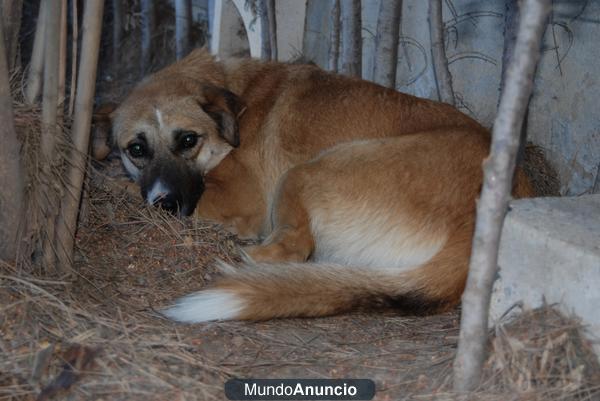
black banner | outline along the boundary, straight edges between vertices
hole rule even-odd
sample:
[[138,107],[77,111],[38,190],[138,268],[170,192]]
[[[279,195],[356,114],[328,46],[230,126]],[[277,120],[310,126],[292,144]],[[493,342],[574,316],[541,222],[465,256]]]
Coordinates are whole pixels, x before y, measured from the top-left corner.
[[229,400],[371,400],[375,394],[375,385],[373,381],[368,379],[231,379],[225,383],[225,394]]

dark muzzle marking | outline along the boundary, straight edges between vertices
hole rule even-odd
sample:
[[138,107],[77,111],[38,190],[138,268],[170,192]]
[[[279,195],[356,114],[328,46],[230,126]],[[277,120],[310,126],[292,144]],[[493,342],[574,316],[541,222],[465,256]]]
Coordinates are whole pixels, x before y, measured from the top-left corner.
[[143,197],[148,203],[159,207],[175,215],[188,216],[192,214],[198,201],[204,190],[204,183],[201,173],[194,171],[184,163],[176,160],[156,160],[152,165],[145,169],[140,181],[141,192]]

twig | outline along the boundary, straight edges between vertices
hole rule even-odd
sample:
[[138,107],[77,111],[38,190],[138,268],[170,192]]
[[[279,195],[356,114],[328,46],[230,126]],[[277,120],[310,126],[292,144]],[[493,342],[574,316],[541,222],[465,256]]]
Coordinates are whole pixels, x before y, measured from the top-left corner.
[[69,117],[72,117],[73,113],[77,81],[78,36],[78,10],[77,1],[72,1],[72,54],[71,77],[71,84],[69,102]]
[[64,113],[65,89],[67,62],[67,16],[68,12],[67,11],[68,7],[67,0],[61,0],[60,36],[59,59],[58,91],[58,116],[61,121]]
[[25,98],[29,104],[33,104],[40,94],[42,85],[42,80],[44,65],[45,32],[45,28],[47,7],[47,1],[42,1],[40,3],[32,54],[30,64],[25,92]]
[[149,68],[151,62],[152,34],[154,30],[155,22],[155,18],[154,14],[155,10],[154,0],[141,0],[141,56],[140,61],[141,73],[145,74]]
[[431,43],[431,49],[432,61],[439,99],[441,101],[449,104],[454,105],[455,101],[452,83],[452,79],[448,67],[448,61],[445,53],[443,33],[442,4],[441,0],[429,0],[429,23]]
[[277,60],[277,45],[275,4],[275,0],[259,0],[257,10],[261,28],[261,39],[262,43],[261,52],[261,57],[266,60]]
[[[191,21],[190,9],[191,7],[190,0],[175,0],[175,27],[176,49],[176,57],[178,60],[184,57],[187,53],[189,49],[189,36]],[[114,1],[115,9],[115,14],[120,1]],[[117,29],[116,25],[114,29],[115,31],[114,36],[117,37]],[[116,46],[114,50],[117,54]]]
[[330,22],[331,26],[330,31],[330,45],[328,57],[328,69],[337,73],[338,69],[340,49],[340,0],[335,0],[331,13],[330,18]]
[[276,4],[275,0],[267,0],[268,26],[269,40],[271,44],[271,60],[277,61],[278,57],[278,51],[276,15]]
[[361,77],[362,73],[362,43],[361,28],[362,24],[361,11],[361,0],[346,0],[340,2],[341,26],[341,65],[340,72],[347,75]]
[[373,68],[372,77],[373,81],[389,88],[395,88],[397,66],[399,33],[401,21],[402,0],[391,0],[381,2],[379,10],[375,48],[375,60]]

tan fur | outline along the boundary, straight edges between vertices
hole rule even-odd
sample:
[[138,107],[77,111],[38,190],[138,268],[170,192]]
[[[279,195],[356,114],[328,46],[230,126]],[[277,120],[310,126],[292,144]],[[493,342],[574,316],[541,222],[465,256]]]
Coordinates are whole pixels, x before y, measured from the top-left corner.
[[[198,164],[201,149],[226,149],[227,155],[212,168],[205,168],[205,190],[196,207],[197,216],[218,221],[242,237],[265,238],[260,245],[245,249],[250,261],[243,270],[230,270],[211,287],[242,300],[243,308],[233,318],[258,319],[287,316],[322,316],[369,304],[405,305],[417,309],[445,310],[459,302],[466,278],[474,222],[475,204],[482,182],[481,163],[488,153],[489,135],[479,124],[449,105],[410,96],[361,80],[330,74],[314,66],[268,63],[243,58],[216,62],[207,52],[198,49],[187,58],[149,78],[136,89],[114,115],[116,139],[122,150],[138,130],[152,130],[153,147],[169,141],[168,134],[157,128],[153,110],[158,108],[170,126],[183,126],[207,134],[206,140],[188,162]],[[237,96],[240,105],[235,114],[239,132],[240,147],[229,146],[220,138],[213,120],[189,98],[205,100],[206,85],[226,88]],[[515,177],[515,195],[528,196],[532,190],[520,171]],[[213,100],[219,110],[228,108]]]

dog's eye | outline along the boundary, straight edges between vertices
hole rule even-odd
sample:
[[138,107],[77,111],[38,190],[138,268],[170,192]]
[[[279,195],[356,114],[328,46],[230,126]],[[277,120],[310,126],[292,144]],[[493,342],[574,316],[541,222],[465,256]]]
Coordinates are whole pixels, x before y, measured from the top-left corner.
[[198,135],[194,133],[189,133],[184,135],[183,135],[180,140],[180,147],[183,149],[188,149],[192,148],[197,144],[198,140]]
[[136,158],[140,158],[145,156],[146,154],[146,149],[144,144],[138,143],[134,143],[129,145],[127,149],[131,157]]

